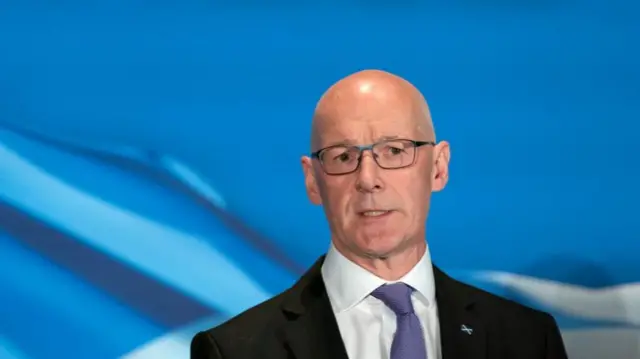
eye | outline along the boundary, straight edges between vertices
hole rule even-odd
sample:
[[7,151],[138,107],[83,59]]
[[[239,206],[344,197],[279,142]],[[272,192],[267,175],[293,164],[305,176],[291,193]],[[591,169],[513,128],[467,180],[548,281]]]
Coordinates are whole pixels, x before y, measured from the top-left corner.
[[335,160],[342,162],[348,162],[351,158],[350,153],[346,152],[343,152],[335,157],[334,160]]
[[397,144],[393,143],[395,144],[386,144],[381,154],[388,157],[392,157],[402,155],[406,153],[405,146],[402,146],[402,144]]
[[348,163],[357,160],[358,154],[358,150],[356,149],[343,146],[336,146],[325,150],[322,155],[326,162],[335,163]]

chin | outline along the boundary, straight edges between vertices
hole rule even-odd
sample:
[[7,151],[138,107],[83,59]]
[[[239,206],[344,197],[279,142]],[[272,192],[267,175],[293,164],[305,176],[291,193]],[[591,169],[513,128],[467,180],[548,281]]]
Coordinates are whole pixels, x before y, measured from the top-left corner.
[[357,244],[357,245],[364,254],[371,257],[379,258],[383,258],[387,257],[392,254],[398,250],[402,247],[403,241],[394,235],[393,237],[389,237],[365,238]]

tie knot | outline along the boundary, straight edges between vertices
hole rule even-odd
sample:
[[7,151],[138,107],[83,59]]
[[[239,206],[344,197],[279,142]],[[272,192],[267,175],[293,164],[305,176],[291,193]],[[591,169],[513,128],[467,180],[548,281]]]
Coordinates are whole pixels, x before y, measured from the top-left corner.
[[414,289],[406,284],[398,282],[399,283],[388,284],[382,285],[372,292],[372,296],[380,300],[397,315],[405,315],[413,312],[413,306],[411,300],[411,295]]

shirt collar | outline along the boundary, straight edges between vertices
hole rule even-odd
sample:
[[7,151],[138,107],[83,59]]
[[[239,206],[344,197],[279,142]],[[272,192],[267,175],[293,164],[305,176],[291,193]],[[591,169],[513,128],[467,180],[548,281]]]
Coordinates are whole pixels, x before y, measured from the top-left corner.
[[[343,312],[358,304],[380,286],[387,283],[392,283],[376,276],[343,256],[332,244],[329,249],[321,269],[322,276],[330,299],[335,312]],[[432,265],[428,245],[427,249],[418,263],[404,276],[396,282],[402,282],[414,288],[418,294],[418,298],[428,306],[435,304],[435,288]]]

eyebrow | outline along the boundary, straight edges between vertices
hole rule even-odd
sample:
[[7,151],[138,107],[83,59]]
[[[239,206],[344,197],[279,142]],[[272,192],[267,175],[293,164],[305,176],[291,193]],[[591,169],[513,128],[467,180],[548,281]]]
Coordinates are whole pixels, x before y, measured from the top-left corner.
[[382,136],[377,138],[374,142],[384,141],[389,140],[397,139],[401,137],[396,135],[395,135],[393,136]]
[[[356,141],[352,139],[345,139],[345,140],[329,143],[326,147],[338,146],[343,145],[351,146],[356,145],[358,141]],[[400,136],[395,135],[393,136],[381,136],[374,139],[373,143],[377,143],[377,142],[396,139],[400,138]]]

